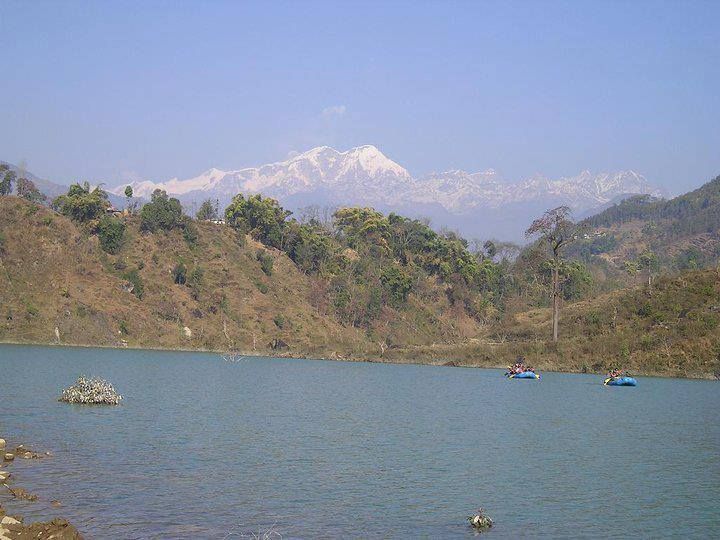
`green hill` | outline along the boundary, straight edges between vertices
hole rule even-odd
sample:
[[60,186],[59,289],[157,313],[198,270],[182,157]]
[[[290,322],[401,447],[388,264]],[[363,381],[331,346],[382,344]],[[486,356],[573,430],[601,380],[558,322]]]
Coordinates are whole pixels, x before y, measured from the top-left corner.
[[187,219],[171,200],[161,198],[135,215],[108,217],[93,192],[76,185],[73,195],[55,202],[54,207],[77,218],[72,219],[52,209],[11,196],[0,197],[0,341],[204,350],[236,350],[246,353],[500,367],[523,355],[539,369],[600,372],[617,365],[648,374],[709,377],[720,371],[720,288],[717,270],[689,270],[656,279],[652,287],[642,285],[597,295],[580,294],[575,302],[570,296],[561,314],[560,343],[549,343],[550,319],[543,276],[468,250],[466,242],[451,233],[437,234],[423,223],[358,207],[337,211],[331,225],[322,225],[316,216],[298,223],[269,199],[237,198],[226,214],[228,225]]
[[572,247],[568,254],[583,261],[594,268],[602,278],[623,282],[628,281],[622,277],[639,269],[635,266],[643,255],[650,260],[649,270],[655,273],[668,273],[715,266],[720,260],[720,176],[698,189],[670,200],[658,200],[648,196],[633,197],[581,222],[587,232],[586,237]]
[[[384,350],[398,343],[418,345],[461,340],[480,331],[481,324],[451,304],[442,285],[427,276],[420,277],[403,306],[397,309],[379,297],[378,313],[370,322],[354,324],[343,315],[364,312],[362,303],[354,310],[351,297],[346,305],[337,303],[333,280],[303,271],[284,252],[265,245],[229,227],[206,222],[194,222],[195,238],[190,244],[181,230],[141,232],[139,216],[126,217],[127,228],[122,246],[114,255],[104,251],[91,225],[80,224],[48,208],[13,197],[0,197],[0,340],[9,341],[93,345],[228,350],[299,355],[380,357]],[[345,289],[360,295],[360,287]],[[185,278],[178,279],[180,269],[184,268]]]

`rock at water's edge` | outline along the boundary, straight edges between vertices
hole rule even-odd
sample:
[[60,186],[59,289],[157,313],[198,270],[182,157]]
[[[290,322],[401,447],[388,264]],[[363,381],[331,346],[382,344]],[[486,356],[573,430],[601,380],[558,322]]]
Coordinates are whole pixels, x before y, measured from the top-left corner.
[[472,516],[468,517],[468,521],[473,528],[480,532],[490,529],[493,525],[493,521],[490,517],[485,515],[483,509],[481,508]]

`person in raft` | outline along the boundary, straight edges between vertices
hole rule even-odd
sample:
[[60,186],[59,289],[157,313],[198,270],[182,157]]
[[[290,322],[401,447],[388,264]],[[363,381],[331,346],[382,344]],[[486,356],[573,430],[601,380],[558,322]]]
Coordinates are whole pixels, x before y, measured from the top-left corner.
[[520,356],[514,365],[508,366],[508,371],[507,375],[514,375],[526,372],[527,371],[534,373],[534,368],[529,366],[525,366],[524,361],[524,357]]
[[507,371],[508,369],[508,375],[512,375],[520,373],[524,370],[521,364],[517,363],[516,363],[515,364],[508,366]]

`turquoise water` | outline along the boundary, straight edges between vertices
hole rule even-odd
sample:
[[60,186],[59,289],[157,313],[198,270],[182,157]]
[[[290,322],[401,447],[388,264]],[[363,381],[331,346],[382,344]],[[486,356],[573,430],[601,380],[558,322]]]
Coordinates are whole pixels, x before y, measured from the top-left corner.
[[[715,417],[720,403],[720,387],[717,382],[640,378],[637,388],[604,388],[601,376],[544,373],[540,381],[504,379],[500,370],[254,358],[230,364],[213,354],[0,346],[0,435],[54,452],[54,458],[38,461],[17,460],[13,467],[19,484],[42,497],[38,503],[9,503],[10,509],[31,518],[64,515],[90,538],[235,538],[272,530],[286,538],[460,538],[473,536],[464,519],[480,505],[497,521],[487,538],[547,537],[720,537],[720,424]],[[85,407],[57,403],[59,392],[80,374],[104,376],[126,397],[120,407]],[[51,509],[48,502],[58,498],[64,506]]]

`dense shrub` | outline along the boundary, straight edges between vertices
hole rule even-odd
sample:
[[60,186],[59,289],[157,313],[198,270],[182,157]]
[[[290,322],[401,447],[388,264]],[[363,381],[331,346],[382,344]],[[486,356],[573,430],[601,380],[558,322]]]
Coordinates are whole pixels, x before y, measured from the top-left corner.
[[108,253],[115,254],[120,250],[123,244],[126,225],[121,219],[105,215],[100,220],[97,227],[97,231],[102,249]]
[[706,314],[702,317],[702,321],[706,329],[709,331],[716,329],[720,323],[720,318],[713,314]]
[[192,290],[192,295],[195,300],[198,300],[200,296],[200,291],[203,281],[204,276],[204,272],[202,268],[196,265],[191,272],[187,280],[187,284]]
[[134,269],[122,275],[124,279],[132,285],[132,292],[138,299],[142,299],[144,295],[144,285],[140,275],[137,269]]
[[271,276],[273,272],[274,261],[273,257],[261,249],[257,251],[256,256],[262,270],[266,275]]
[[38,316],[40,312],[38,308],[33,304],[29,302],[25,301],[25,305],[27,316],[33,318]]
[[199,287],[202,284],[204,275],[204,270],[200,267],[196,265],[191,272],[187,281],[188,286],[194,287],[197,286]]
[[276,315],[273,319],[274,324],[280,329],[284,329],[283,328],[285,324],[285,318],[281,315]]
[[172,272],[174,283],[182,285],[186,283],[187,277],[187,269],[182,261],[177,263]]
[[183,237],[186,243],[191,247],[196,247],[199,236],[197,228],[193,222],[187,217],[183,225]]

